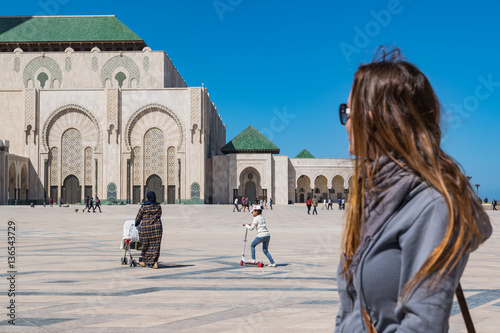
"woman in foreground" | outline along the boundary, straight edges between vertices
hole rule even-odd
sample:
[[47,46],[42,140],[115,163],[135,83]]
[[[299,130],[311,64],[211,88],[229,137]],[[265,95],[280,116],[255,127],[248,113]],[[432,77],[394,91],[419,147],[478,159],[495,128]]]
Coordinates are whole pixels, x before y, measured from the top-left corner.
[[427,78],[416,66],[402,59],[398,48],[387,52],[381,48],[376,61],[360,66],[356,72],[347,104],[341,104],[339,112],[342,124],[346,126],[349,140],[349,151],[354,157],[356,180],[353,186],[342,243],[342,254],[337,281],[341,305],[336,320],[336,332],[385,332],[447,332],[453,297],[470,253],[491,235],[491,227],[488,217],[480,206],[468,181],[456,163],[441,150],[440,104]]

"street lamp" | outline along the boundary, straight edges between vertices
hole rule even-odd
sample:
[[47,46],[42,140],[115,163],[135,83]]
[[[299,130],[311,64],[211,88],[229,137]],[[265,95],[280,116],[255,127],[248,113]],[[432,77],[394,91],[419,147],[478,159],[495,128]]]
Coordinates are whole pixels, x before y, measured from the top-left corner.
[[478,191],[478,187],[479,189],[480,184],[475,184],[475,185],[477,189],[477,196],[479,199]]

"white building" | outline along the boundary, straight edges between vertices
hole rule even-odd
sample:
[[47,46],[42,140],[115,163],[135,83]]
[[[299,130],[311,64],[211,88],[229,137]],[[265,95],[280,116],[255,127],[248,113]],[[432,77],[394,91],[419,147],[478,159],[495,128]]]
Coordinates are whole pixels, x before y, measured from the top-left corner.
[[[65,203],[81,203],[86,196],[100,197],[102,201],[140,203],[148,190],[155,190],[159,201],[167,203],[229,203],[236,196],[246,195],[273,199],[275,203],[300,202],[309,192],[322,197],[344,195],[353,171],[351,161],[344,159],[290,158],[278,155],[279,149],[251,126],[240,135],[249,143],[248,148],[237,141],[239,136],[226,145],[225,127],[205,87],[188,87],[164,51],[152,51],[145,42],[113,16],[59,16],[55,17],[0,17],[0,66],[3,75],[0,81],[0,115],[0,204],[20,204],[52,198],[56,202],[60,196]],[[252,135],[259,138],[248,140]]]

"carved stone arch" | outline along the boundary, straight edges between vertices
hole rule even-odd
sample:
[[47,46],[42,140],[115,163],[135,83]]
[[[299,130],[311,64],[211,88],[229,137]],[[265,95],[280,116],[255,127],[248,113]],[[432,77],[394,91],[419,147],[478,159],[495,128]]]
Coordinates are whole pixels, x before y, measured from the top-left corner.
[[75,104],[69,104],[59,108],[52,112],[45,122],[42,129],[42,142],[45,152],[49,152],[49,147],[59,146],[61,145],[57,142],[67,128],[76,128],[82,133],[83,139],[83,144],[92,146],[95,152],[100,152],[102,143],[102,133],[100,125],[96,118],[90,111],[83,107]]
[[[185,140],[184,127],[178,116],[170,109],[160,104],[152,103],[142,107],[131,116],[125,128],[125,143],[127,151],[131,151],[132,147],[138,145],[139,139],[149,128],[154,127],[162,128],[165,133],[166,140],[170,143],[175,142],[177,145],[177,151],[181,151],[183,149]],[[177,128],[173,128],[172,124],[175,124]]]
[[335,173],[337,174],[334,174],[330,181],[331,184],[333,184],[334,180],[338,179],[338,177],[340,177],[341,183],[339,185],[343,187],[347,186],[346,185],[346,179],[345,175],[340,173]]
[[50,74],[51,79],[50,81],[50,88],[53,89],[54,87],[54,80],[58,81],[60,86],[62,82],[62,71],[60,67],[54,59],[45,56],[41,56],[33,59],[25,66],[23,73],[23,81],[25,88],[29,88],[28,83],[29,81],[36,82],[35,74],[39,72],[40,69],[46,69]]
[[299,180],[300,179],[302,179],[307,178],[307,182],[309,186],[309,188],[305,190],[309,191],[311,187],[315,178],[313,178],[309,175],[305,173],[301,173],[296,177],[296,181],[295,183],[298,188]]
[[140,81],[140,72],[139,68],[135,62],[130,58],[126,56],[120,55],[121,56],[116,56],[108,60],[104,65],[101,71],[101,78],[102,86],[106,88],[106,80],[110,79],[111,87],[113,87],[114,77],[114,73],[116,69],[120,67],[126,70],[128,73],[127,77],[128,81],[128,88],[132,88],[131,83],[134,78],[137,82],[137,87],[139,87]]
[[[262,194],[262,189],[265,188],[263,184],[263,176],[262,172],[258,170],[260,168],[257,166],[245,165],[241,171],[238,177],[239,184],[238,185],[238,192],[246,196],[250,195],[252,202],[257,197]],[[247,192],[251,188],[250,194]]]

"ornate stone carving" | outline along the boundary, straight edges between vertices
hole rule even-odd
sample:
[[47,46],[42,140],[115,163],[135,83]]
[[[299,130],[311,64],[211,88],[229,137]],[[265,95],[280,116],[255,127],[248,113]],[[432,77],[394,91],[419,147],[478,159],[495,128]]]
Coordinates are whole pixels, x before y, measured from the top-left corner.
[[133,150],[133,177],[133,185],[140,185],[141,183],[140,177],[141,175],[141,164],[140,147],[135,147]]
[[119,94],[118,89],[108,89],[107,92],[107,112],[108,130],[112,130],[110,129],[113,128],[117,131],[118,129],[117,124],[118,126],[118,112],[119,98]]
[[163,132],[157,128],[152,128],[146,132],[146,134],[144,137],[144,182],[145,184],[148,177],[154,174],[158,175],[162,179],[163,183],[165,180],[164,176],[165,162],[165,144]]
[[[51,113],[45,122],[42,129],[42,142],[45,152],[48,152],[50,146],[49,140],[51,131],[56,127],[60,131],[70,127],[74,127],[77,128],[82,127],[82,121],[88,121],[90,126],[92,124],[91,128],[86,127],[81,129],[89,132],[85,137],[85,139],[95,141],[94,152],[100,152],[100,148],[102,143],[102,137],[100,125],[99,123],[92,113],[83,107],[75,104],[70,104],[61,107]],[[57,121],[63,117],[67,119],[63,127],[57,126]],[[74,113],[82,117],[65,117],[72,113]]]
[[145,130],[153,126],[157,126],[165,130],[165,135],[168,142],[177,142],[177,151],[180,151],[184,147],[185,135],[184,128],[180,119],[175,113],[163,105],[152,103],[142,107],[131,116],[125,128],[124,135],[125,147],[127,151],[131,151],[131,146],[136,146],[139,142],[133,142],[132,135],[136,131],[138,136],[142,136]]
[[14,70],[15,72],[19,72],[20,70],[20,58],[18,57],[16,57],[14,61]]
[[59,161],[59,150],[57,147],[53,147],[50,151],[49,158],[50,178],[50,182],[52,186],[58,185],[59,183],[58,175],[59,173],[58,163]]
[[167,178],[168,185],[175,185],[176,183],[176,156],[175,147],[170,146],[167,151],[168,175],[168,180]]
[[201,122],[201,90],[198,88],[191,88],[191,125],[193,129],[195,124],[199,125],[196,127],[200,128]]
[[134,78],[137,82],[137,87],[139,87],[140,81],[140,71],[136,63],[130,58],[126,56],[120,55],[121,56],[116,56],[108,60],[104,65],[102,69],[101,74],[102,87],[105,87],[105,83],[108,78],[111,83],[111,87],[113,87],[114,78],[113,74],[115,70],[119,67],[123,67],[128,73],[127,77],[128,79],[128,88],[132,88],[131,83]]
[[91,63],[92,70],[93,72],[97,72],[98,68],[98,58],[94,56],[92,59],[92,65]]
[[81,183],[82,179],[82,152],[83,154],[82,145],[82,135],[78,130],[71,128],[64,132],[61,142],[62,172],[62,179],[66,179],[66,177],[70,175],[74,175],[78,178]]
[[35,83],[35,78],[34,76],[37,71],[42,68],[47,69],[50,74],[50,88],[53,89],[54,87],[53,85],[55,80],[57,80],[61,86],[63,78],[61,69],[59,65],[51,58],[45,56],[41,56],[33,59],[28,63],[24,69],[23,75],[23,79],[24,87],[28,89],[28,81],[30,80]]
[[37,127],[36,126],[36,108],[37,94],[35,89],[25,89],[25,129],[28,130],[31,126],[31,130],[36,131]]
[[65,60],[65,68],[67,72],[71,71],[72,67],[72,62],[70,57],[67,57]]
[[85,150],[85,185],[92,185],[92,165],[93,157],[92,148],[88,146]]

